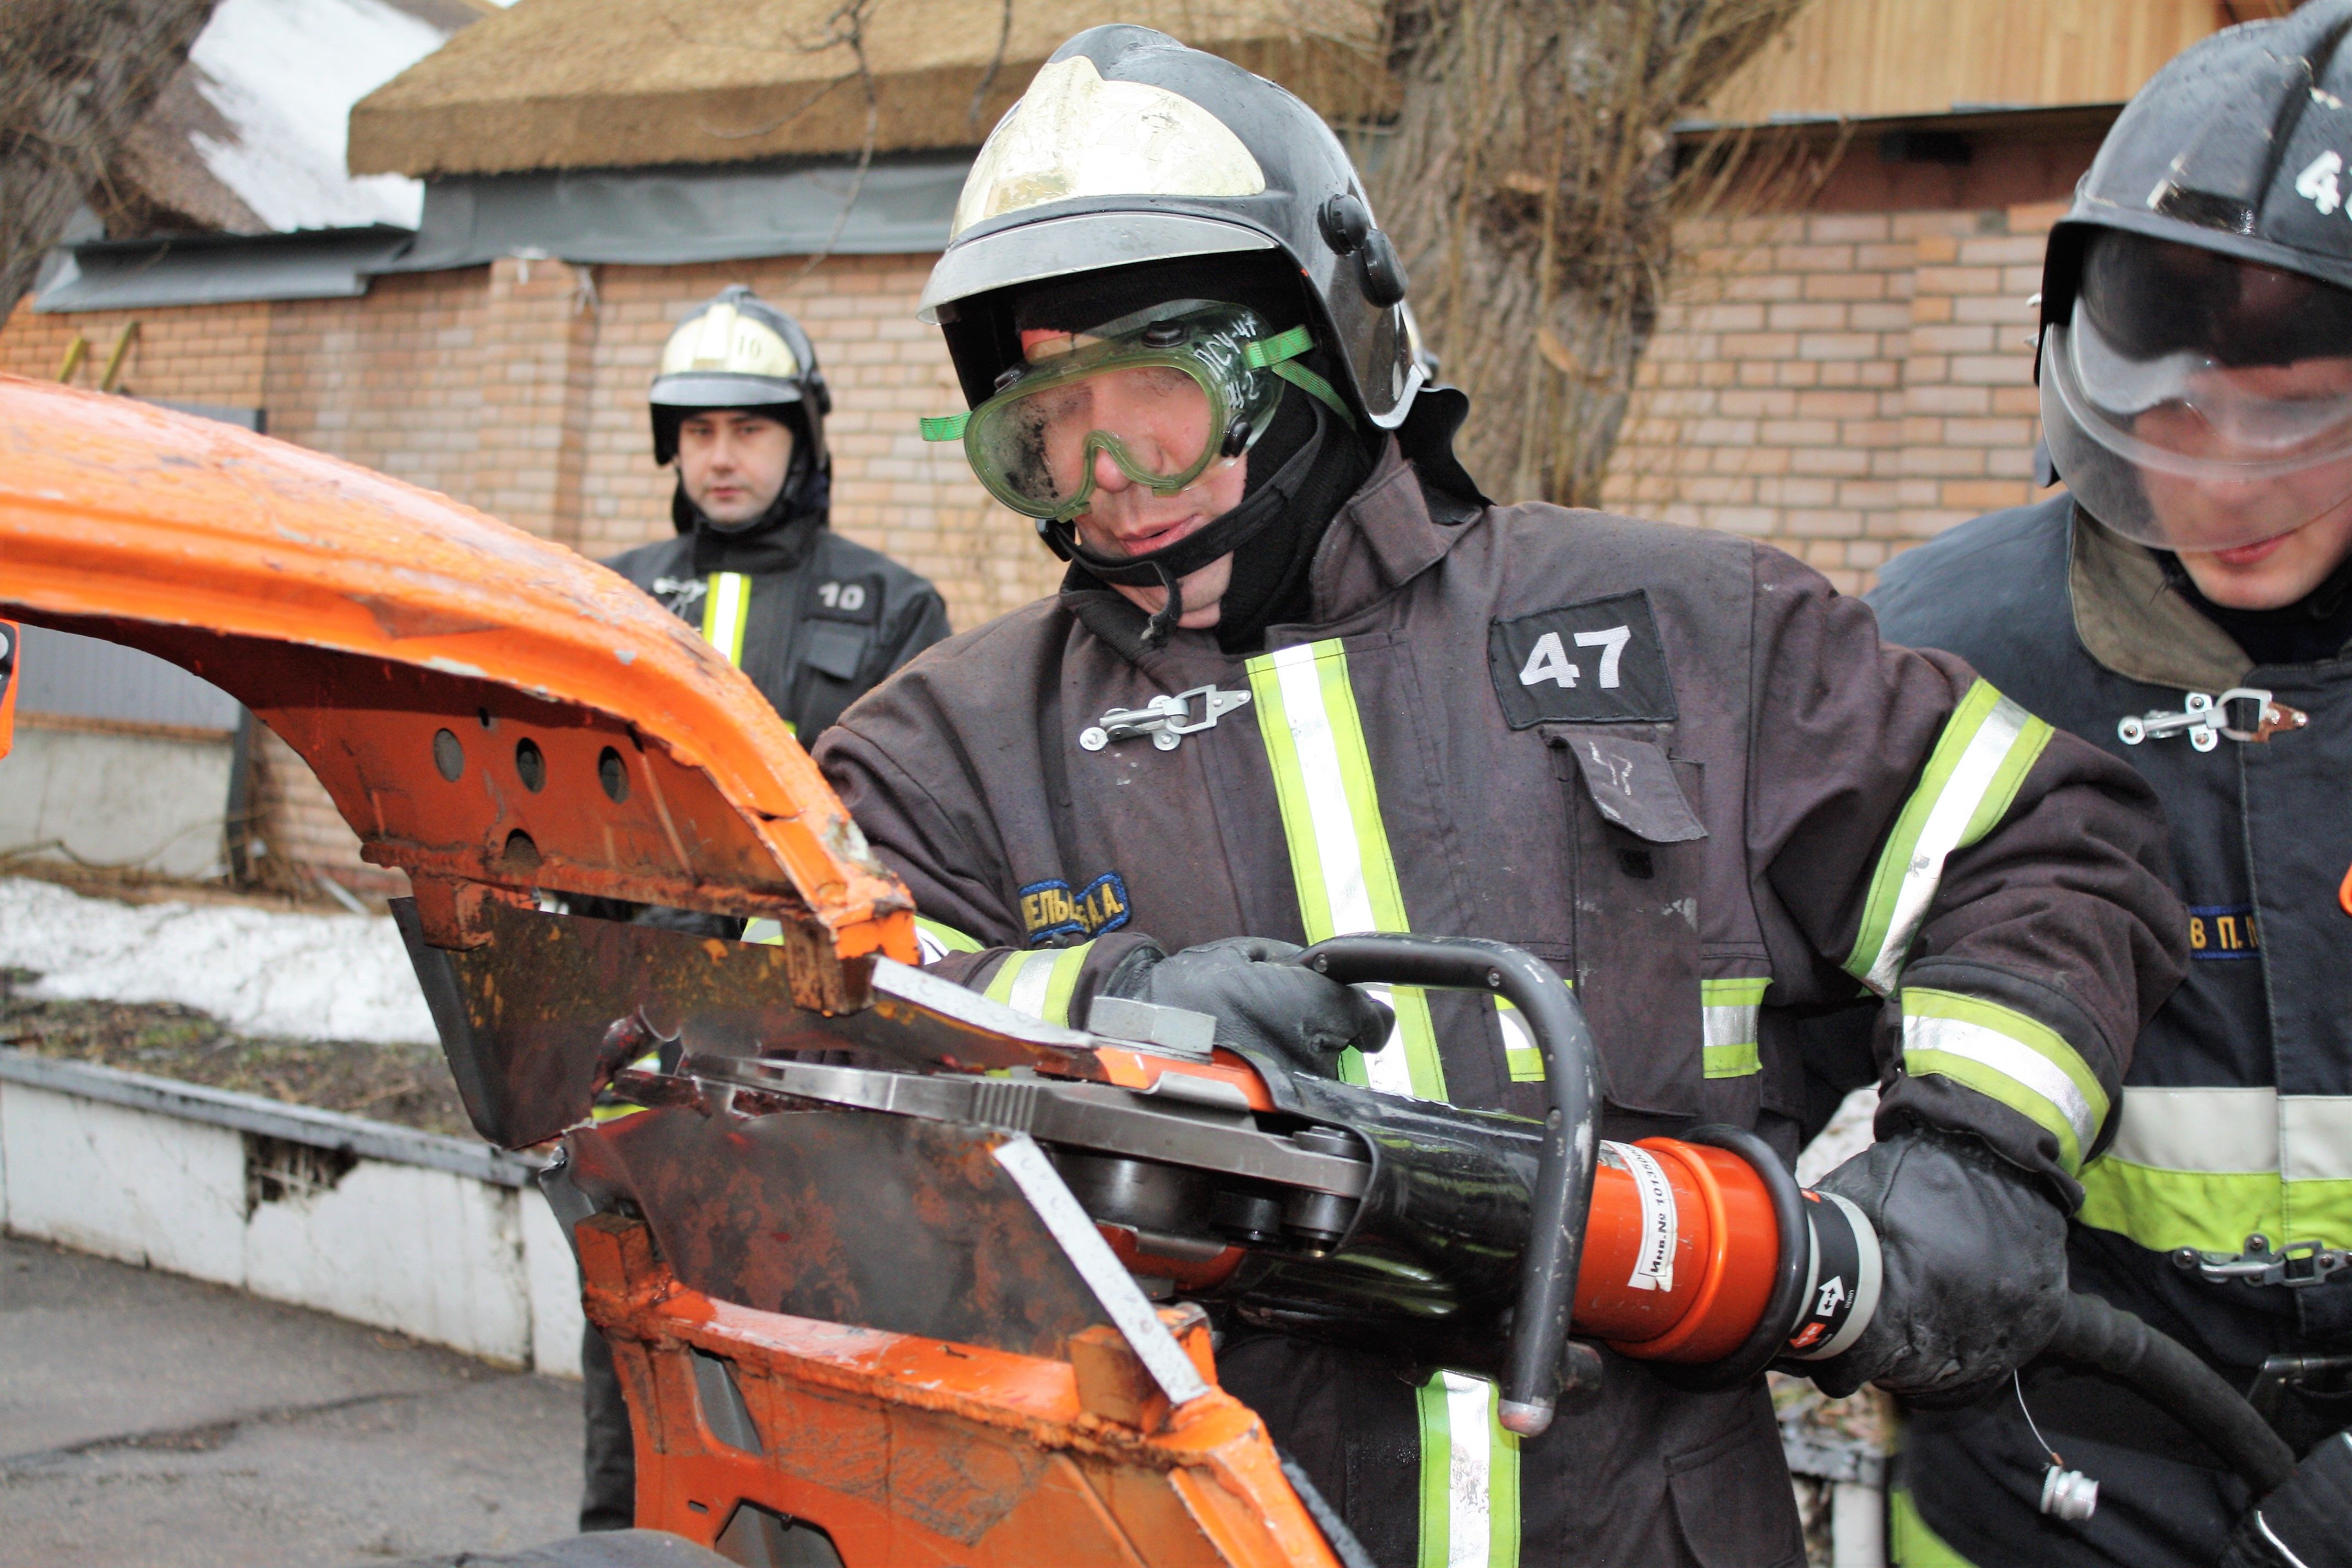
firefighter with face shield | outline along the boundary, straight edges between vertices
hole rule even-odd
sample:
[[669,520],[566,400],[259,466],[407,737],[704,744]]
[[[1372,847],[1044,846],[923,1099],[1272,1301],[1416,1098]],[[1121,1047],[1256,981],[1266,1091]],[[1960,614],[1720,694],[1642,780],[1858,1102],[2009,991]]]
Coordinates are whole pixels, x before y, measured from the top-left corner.
[[[1949,1390],[2003,1377],[2052,1331],[2063,1287],[2063,1224],[2141,1020],[2177,978],[2179,912],[2153,870],[2158,825],[2130,770],[2042,724],[1954,659],[1882,647],[1868,613],[1790,558],[1731,537],[1484,498],[1449,448],[1465,401],[1424,381],[1398,260],[1336,138],[1297,99],[1238,68],[1139,26],[1088,30],[1060,47],[978,155],[923,306],[943,329],[969,409],[925,422],[1070,565],[1061,593],[934,649],[843,716],[816,754],[875,849],[915,893],[932,971],[1036,1017],[1084,1026],[1098,997],[1127,997],[1212,1014],[1222,1043],[1399,1097],[1544,1117],[1543,1071],[1516,1014],[1483,995],[1396,986],[1360,992],[1281,959],[1301,943],[1369,929],[1485,936],[1519,944],[1572,978],[1605,1068],[1604,1138],[1631,1139],[1715,1121],[1757,1131],[1792,1158],[1808,1110],[1794,1016],[1871,988],[1888,1002],[1878,1044],[1890,1076],[1881,1155],[1832,1179],[1885,1237],[1886,1283],[1869,1329],[1811,1366],[1828,1384]],[[1380,1563],[1801,1564],[1791,1490],[1761,1377],[1704,1391],[1607,1354],[1596,1399],[1544,1426],[1480,1378],[1349,1336],[1347,1312],[1260,1318],[1223,1307],[1220,1380],[1250,1404]]]
[[[1972,1407],[1916,1412],[1908,1435],[1896,1537],[1903,1563],[2185,1568],[2213,1563],[2352,1564],[2352,1381],[2326,1361],[2352,1350],[2352,250],[2350,3],[2320,0],[2283,19],[2231,28],[2186,51],[2143,88],[2114,127],[2047,249],[2038,375],[2045,438],[2063,494],[1964,525],[1890,564],[1872,599],[1890,640],[1956,652],[2034,711],[2134,766],[2162,798],[2173,836],[2172,886],[2188,906],[2189,977],[2139,1037],[2105,1155],[2086,1168],[2068,1248],[2072,1280],[2165,1329],[2258,1400],[2305,1466],[2273,1500],[2253,1500],[2199,1436],[2103,1378],[2043,1367]],[[2067,1464],[2100,1483],[2095,1513],[2072,1521],[2042,1511],[2049,1459],[2027,1415]]]

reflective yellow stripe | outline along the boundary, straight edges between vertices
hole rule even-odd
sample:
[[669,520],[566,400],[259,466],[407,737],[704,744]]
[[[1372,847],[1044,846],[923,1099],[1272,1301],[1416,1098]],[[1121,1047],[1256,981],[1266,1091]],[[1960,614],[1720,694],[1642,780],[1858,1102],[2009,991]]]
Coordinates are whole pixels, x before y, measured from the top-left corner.
[[991,979],[984,994],[1024,1014],[1055,1025],[1069,1025],[1069,1005],[1092,943],[1069,948],[1018,952],[1009,954]]
[[2107,1154],[2084,1170],[2083,1223],[2121,1235],[2151,1250],[2195,1249],[2236,1254],[2251,1234],[2263,1233],[2275,1245],[2309,1240],[2339,1247],[2352,1244],[2352,1097],[2282,1095],[2268,1087],[2154,1088],[2133,1086],[2125,1090],[2115,1140]]
[[1932,1531],[1919,1516],[1907,1489],[1896,1488],[1888,1494],[1890,1561],[1897,1568],[1975,1568]]
[[[1332,639],[1283,649],[1248,660],[1253,702],[1275,781],[1305,931],[1310,943],[1339,933],[1410,931],[1341,642]],[[1348,1080],[1399,1095],[1443,1101],[1447,1093],[1425,994],[1420,988],[1367,986],[1393,1007],[1397,1021],[1387,1047],[1368,1057],[1350,1049],[1339,1066]]]
[[725,656],[730,664],[740,667],[753,579],[740,573],[719,572],[709,574],[704,603],[701,628],[703,638]]
[[2052,1132],[2060,1145],[2060,1165],[2072,1175],[2108,1116],[2108,1097],[2079,1054],[2055,1031],[2022,1013],[1978,997],[1916,986],[1903,990],[1905,1070],[1915,1077],[1946,1076],[2007,1105]]
[[1416,1392],[1422,1442],[1419,1568],[1516,1568],[1519,1559],[1519,1452],[1517,1437],[1499,1426],[1493,1383],[1455,1372],[1439,1372]]
[[2051,727],[1980,679],[1964,697],[1948,721],[1918,784],[1896,820],[1877,862],[1853,947],[1843,967],[1881,995],[1891,994],[1937,889],[1948,856],[1978,841],[2006,814],[2027,772],[2051,739]]
[[1701,980],[1700,984],[1703,1024],[1703,1058],[1705,1077],[1713,1079],[1759,1074],[1759,1022],[1762,999],[1770,983],[1769,976]]
[[748,919],[740,940],[745,942],[770,945],[782,945],[783,929],[778,920],[763,917]]
[[915,921],[920,961],[925,963],[935,963],[950,953],[981,952],[984,945],[974,938],[942,922],[918,916]]
[[1506,999],[1497,997],[1493,999],[1503,1040],[1508,1080],[1515,1082],[1544,1082],[1547,1077],[1540,1052],[1526,1022],[1513,1005]]

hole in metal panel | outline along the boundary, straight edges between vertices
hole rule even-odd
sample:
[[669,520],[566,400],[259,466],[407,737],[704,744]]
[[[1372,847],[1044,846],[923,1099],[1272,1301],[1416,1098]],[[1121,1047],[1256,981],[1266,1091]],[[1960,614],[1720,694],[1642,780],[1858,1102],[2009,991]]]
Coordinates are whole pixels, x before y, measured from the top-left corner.
[[533,793],[542,792],[546,783],[546,763],[542,752],[533,741],[526,737],[517,742],[515,757],[518,774],[527,789]]
[[746,1500],[738,1507],[713,1545],[719,1555],[746,1568],[845,1568],[844,1561],[826,1532],[806,1521],[793,1519]]
[[706,1427],[713,1436],[733,1447],[753,1454],[762,1453],[761,1439],[737,1381],[732,1362],[693,1349],[689,1352],[697,1393]]
[[530,835],[520,828],[509,833],[504,847],[503,858],[506,868],[524,872],[536,871],[541,864],[541,857]]
[[450,729],[443,728],[436,731],[431,744],[436,768],[446,782],[457,782],[463,773],[465,759],[462,745]]
[[629,782],[625,762],[615,748],[607,746],[601,752],[598,763],[599,781],[605,794],[615,804],[625,803],[629,794]]

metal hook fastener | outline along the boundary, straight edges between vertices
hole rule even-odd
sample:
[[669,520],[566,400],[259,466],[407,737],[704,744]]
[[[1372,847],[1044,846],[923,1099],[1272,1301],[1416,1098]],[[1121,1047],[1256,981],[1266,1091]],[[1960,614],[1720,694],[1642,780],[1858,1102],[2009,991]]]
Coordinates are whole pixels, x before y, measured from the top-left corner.
[[[2126,716],[2118,721],[2117,735],[2128,746],[2185,731],[2194,750],[2212,752],[2221,737],[2245,743],[2263,743],[2281,731],[2298,730],[2308,724],[2307,712],[2276,702],[2267,689],[2232,688],[2216,696],[2200,692],[2186,693],[2182,712],[2150,711],[2144,715]],[[2247,704],[2252,729],[2233,727],[2231,721],[2234,705]]]
[[[1086,729],[1078,738],[1081,748],[1097,752],[1114,742],[1149,734],[1155,747],[1165,752],[1176,750],[1184,735],[1214,727],[1222,716],[1249,702],[1251,694],[1244,690],[1223,690],[1210,683],[1178,694],[1155,697],[1141,709],[1113,708],[1104,711],[1096,726]],[[1195,721],[1191,718],[1191,702],[1197,698],[1203,701],[1202,717]]]
[[2328,1247],[2315,1240],[2289,1242],[2274,1250],[2267,1236],[2258,1233],[2247,1237],[2243,1252],[2235,1256],[2183,1247],[2172,1254],[2175,1266],[2214,1282],[2234,1280],[2256,1286],[2283,1286],[2294,1289],[2319,1285],[2352,1262],[2343,1250]]

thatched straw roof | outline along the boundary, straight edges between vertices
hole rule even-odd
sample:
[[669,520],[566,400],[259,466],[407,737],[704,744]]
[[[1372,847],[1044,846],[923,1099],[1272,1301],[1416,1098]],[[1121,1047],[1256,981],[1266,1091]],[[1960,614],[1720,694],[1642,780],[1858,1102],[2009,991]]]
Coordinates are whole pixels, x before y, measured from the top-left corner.
[[[787,155],[856,153],[866,142],[867,107],[852,47],[840,35],[853,8],[840,0],[525,0],[470,29],[358,103],[351,115],[349,161],[353,174],[434,174],[717,163]],[[1378,6],[1358,0],[865,0],[861,37],[878,98],[877,151],[975,147],[1054,48],[1080,28],[1111,21],[1150,25],[1285,83],[1334,119],[1359,119],[1389,110],[1394,88],[1378,61]]]

